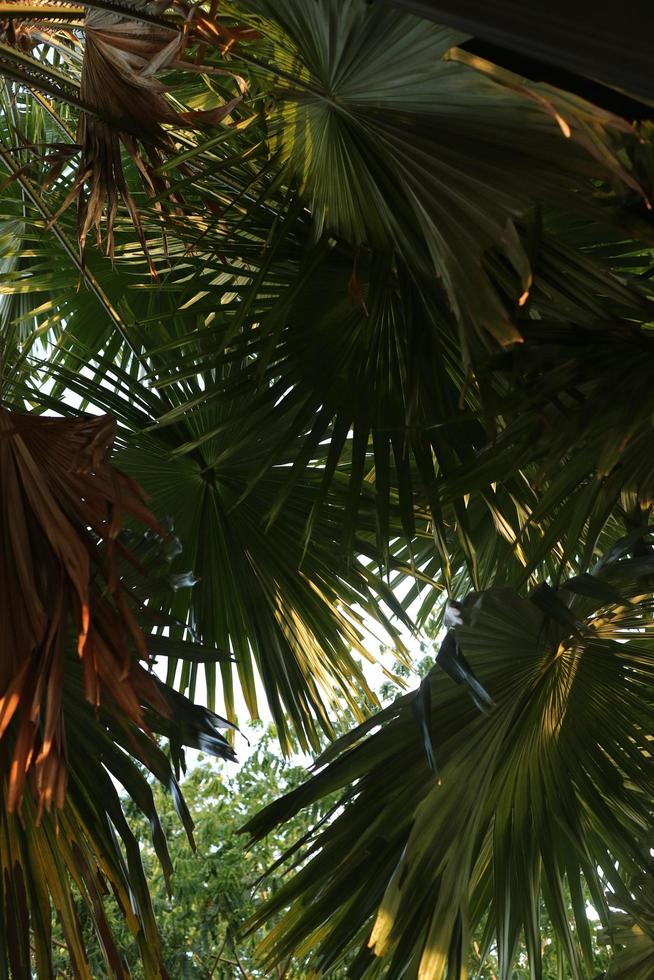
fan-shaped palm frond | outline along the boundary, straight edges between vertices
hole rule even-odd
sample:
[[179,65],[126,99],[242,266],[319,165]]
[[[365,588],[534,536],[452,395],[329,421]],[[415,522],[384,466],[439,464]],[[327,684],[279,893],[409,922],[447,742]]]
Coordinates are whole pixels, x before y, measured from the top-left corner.
[[[348,255],[326,243],[300,263],[286,248],[283,263],[270,265],[269,309],[257,304],[256,321],[231,338],[229,350],[223,350],[222,333],[199,328],[185,338],[190,353],[176,356],[185,341],[171,340],[167,355],[162,347],[157,383],[162,389],[204,365],[229,366],[229,373],[158,419],[161,427],[169,426],[186,413],[231,403],[232,409],[220,427],[209,428],[190,447],[220,435],[234,448],[274,428],[281,412],[290,418],[280,437],[264,440],[270,448],[258,474],[262,476],[282,458],[291,462],[279,497],[270,504],[271,521],[283,507],[284,496],[309,467],[322,471],[322,486],[311,512],[315,518],[335,472],[348,475],[350,498],[343,533],[349,547],[356,532],[358,494],[365,481],[375,481],[379,553],[388,562],[390,499],[398,492],[404,535],[410,541],[415,531],[414,510],[416,499],[430,515],[439,555],[430,577],[442,577],[457,594],[506,574],[512,564],[517,577],[505,584],[514,584],[558,549],[559,560],[565,552],[567,494],[559,494],[555,509],[538,507],[538,494],[552,477],[553,466],[544,469],[533,430],[528,427],[529,410],[538,430],[542,402],[523,411],[506,434],[506,419],[517,415],[520,402],[506,377],[516,377],[516,364],[538,359],[545,321],[565,335],[564,317],[586,325],[584,335],[601,337],[607,351],[614,328],[629,334],[633,328],[624,319],[651,316],[647,285],[636,278],[644,258],[631,242],[607,243],[600,259],[575,227],[575,237],[584,249],[567,246],[549,230],[542,229],[533,250],[536,272],[528,307],[521,324],[526,341],[511,355],[479,364],[478,385],[467,385],[456,345],[454,322],[435,292],[418,289],[409,271],[388,259],[361,257],[357,264],[358,295],[353,295]],[[594,473],[598,458],[590,456],[565,474],[572,488],[583,490],[581,478]],[[559,395],[572,390],[570,378],[555,369],[552,353],[547,374]],[[571,523],[568,539],[576,545],[592,505]],[[211,307],[211,291],[193,306],[198,313]],[[579,288],[560,288],[566,269]],[[254,393],[252,402],[239,402],[242,390]],[[512,547],[501,551],[496,529]],[[304,532],[310,541],[312,516]],[[552,454],[555,467],[563,453]],[[618,262],[621,276],[610,268]]]
[[253,818],[246,829],[256,838],[305,805],[339,789],[344,792],[330,822],[315,832],[295,858],[304,862],[255,921],[290,905],[289,910],[261,947],[268,965],[298,949],[314,949],[315,976],[321,975],[347,951],[361,947],[350,975],[431,978],[466,976],[468,937],[481,928],[484,950],[496,945],[502,978],[509,977],[518,939],[525,941],[533,976],[540,976],[539,908],[544,904],[563,949],[568,976],[584,977],[593,966],[582,886],[585,881],[599,915],[607,918],[606,889],[614,906],[630,900],[630,881],[644,872],[651,875],[651,695],[653,674],[650,534],[640,529],[607,553],[590,574],[570,579],[556,590],[544,584],[525,598],[504,589],[469,595],[442,645],[433,671],[416,692],[402,698],[328,749],[317,766],[324,766],[309,782]]
[[[267,17],[260,29],[275,42],[273,65],[280,75],[274,90],[276,104],[269,121],[271,140],[298,179],[318,227],[337,233],[350,244],[397,250],[414,276],[441,280],[450,305],[460,325],[462,350],[469,364],[471,351],[487,341],[486,331],[503,344],[521,337],[514,316],[529,294],[532,276],[528,253],[514,225],[534,201],[552,200],[563,193],[569,207],[585,183],[578,178],[594,172],[599,177],[617,173],[637,189],[637,182],[617,154],[623,141],[637,142],[624,122],[568,95],[494,69],[491,64],[472,59],[455,49],[466,35],[393,11],[352,0],[339,4],[290,2],[280,5],[258,0],[249,5]],[[517,282],[507,304],[483,269],[484,255],[493,247],[516,272]]]

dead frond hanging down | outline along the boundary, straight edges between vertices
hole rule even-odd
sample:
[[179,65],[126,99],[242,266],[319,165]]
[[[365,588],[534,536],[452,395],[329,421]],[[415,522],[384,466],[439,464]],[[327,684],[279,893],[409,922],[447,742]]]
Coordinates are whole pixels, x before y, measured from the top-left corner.
[[[202,17],[192,18],[190,13],[183,29],[159,27],[95,9],[88,12],[85,23],[86,39],[81,80],[81,95],[84,101],[98,109],[98,117],[81,113],[78,131],[81,159],[77,187],[79,195],[79,236],[82,250],[90,230],[95,229],[99,244],[102,218],[106,208],[107,254],[113,254],[113,227],[119,201],[123,200],[129,211],[143,249],[148,252],[137,209],[127,186],[121,156],[121,143],[132,159],[147,192],[153,196],[164,193],[168,187],[166,179],[156,173],[168,152],[175,152],[174,139],[164,127],[200,128],[221,123],[240,100],[240,96],[210,111],[177,112],[166,97],[166,88],[156,77],[159,72],[175,68],[198,71],[198,65],[183,61],[183,51],[188,40],[201,38],[220,45],[227,42],[219,28]],[[156,12],[161,7],[140,1],[137,8],[146,12]],[[86,184],[90,190],[87,197],[84,190]]]
[[116,424],[108,416],[65,419],[16,414],[0,408],[0,526],[3,545],[0,556],[0,626],[3,655],[0,665],[0,737],[6,746],[3,758],[8,759],[8,810],[19,807],[27,783],[41,809],[63,805],[66,783],[66,740],[63,705],[64,673],[71,654],[82,659],[85,700],[147,731],[142,709],[149,707],[167,717],[171,712],[154,677],[138,661],[147,661],[147,646],[127,592],[119,580],[115,561],[119,550],[128,561],[130,556],[117,539],[125,514],[163,534],[145,505],[143,492],[126,476],[113,468],[109,460]]
[[[177,151],[172,129],[200,129],[221,124],[241,101],[246,82],[224,67],[207,64],[205,54],[212,50],[227,51],[237,41],[246,41],[258,35],[253,31],[220,24],[213,15],[181,2],[165,3],[134,0],[128,5],[138,14],[160,18],[159,24],[92,7],[77,24],[84,34],[79,93],[81,104],[91,107],[93,112],[80,111],[76,141],[47,159],[52,163],[49,179],[54,180],[78,156],[76,178],[56,217],[76,200],[78,204],[78,233],[82,256],[89,233],[94,231],[99,245],[103,245],[102,222],[106,228],[105,251],[114,256],[114,225],[120,201],[127,207],[144,253],[149,254],[138,210],[128,185],[123,158],[123,150],[132,161],[148,196],[155,197],[170,193],[169,180],[159,172],[167,156]],[[167,96],[167,88],[156,76],[171,71],[225,75],[235,78],[235,95],[222,105],[204,110],[178,111]],[[79,13],[80,8],[45,0],[35,6],[43,10],[43,20],[24,20],[17,0],[17,17],[0,21],[0,41],[30,55],[36,45],[62,31],[53,18],[58,14],[63,20]],[[173,206],[183,203],[178,194],[168,194]],[[161,16],[163,9],[171,12],[170,25]],[[194,51],[188,61],[183,57],[191,45]],[[66,37],[80,43],[67,30]]]

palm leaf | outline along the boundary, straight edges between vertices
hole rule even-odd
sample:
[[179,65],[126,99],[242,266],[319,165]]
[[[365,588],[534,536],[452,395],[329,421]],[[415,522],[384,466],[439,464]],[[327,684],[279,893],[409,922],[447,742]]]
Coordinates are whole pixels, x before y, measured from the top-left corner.
[[165,735],[178,773],[185,743],[225,758],[233,758],[233,749],[217,729],[227,723],[167,688],[139,661],[149,658],[138,597],[121,571],[124,562],[137,562],[120,530],[125,513],[164,534],[144,505],[140,490],[108,462],[115,426],[107,417],[59,419],[2,412],[0,464],[3,490],[2,623],[5,650],[0,699],[0,757],[2,764],[0,843],[3,883],[0,893],[0,930],[7,941],[0,949],[0,975],[27,976],[31,970],[30,936],[35,944],[34,962],[40,976],[52,976],[50,937],[51,907],[60,918],[75,977],[91,977],[78,918],[77,895],[90,914],[107,964],[116,977],[130,974],[113,940],[103,908],[103,896],[111,889],[137,940],[148,976],[164,976],[156,927],[138,849],[124,815],[122,801],[109,775],[113,776],[150,820],[154,845],[167,874],[172,870],[149,786],[136,762],[173,791],[180,816],[191,834],[192,822],[181,796],[171,763],[152,735]]
[[650,876],[644,877],[640,875],[630,883],[630,895],[615,905],[609,914],[607,927],[603,932],[602,941],[618,950],[605,976],[607,980],[642,980],[651,975],[654,953],[654,943],[652,911],[652,882]]
[[[254,817],[246,828],[256,839],[305,805],[341,789],[340,805],[331,823],[314,834],[298,857],[305,862],[252,923],[291,906],[260,947],[264,963],[270,965],[295,951],[313,948],[315,975],[320,975],[350,950],[361,947],[351,975],[432,978],[464,976],[471,933],[484,926],[488,943],[496,943],[502,978],[510,976],[518,939],[525,941],[533,977],[541,976],[541,949],[538,933],[539,908],[545,906],[564,953],[568,975],[581,978],[593,967],[583,904],[576,901],[585,881],[600,916],[608,915],[604,893],[610,886],[614,905],[629,898],[629,876],[651,870],[649,788],[653,777],[648,735],[652,683],[651,594],[645,582],[652,569],[650,536],[640,531],[640,542],[647,542],[647,559],[627,557],[637,546],[634,535],[596,568],[594,594],[570,581],[566,588],[537,590],[526,599],[503,589],[471,595],[437,659],[459,682],[458,688],[435,667],[427,682],[428,700],[416,692],[401,698],[374,720],[329,749],[323,767],[310,781]],[[470,694],[481,684],[496,704],[487,714],[480,714]],[[428,754],[418,720],[426,710]],[[452,642],[458,652],[454,660],[445,660],[445,645]]]

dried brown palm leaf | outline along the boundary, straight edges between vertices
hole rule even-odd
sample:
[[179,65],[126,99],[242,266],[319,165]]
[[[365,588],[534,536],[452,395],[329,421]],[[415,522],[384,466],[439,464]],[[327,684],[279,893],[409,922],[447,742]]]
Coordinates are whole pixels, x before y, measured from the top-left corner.
[[[81,98],[98,109],[98,116],[80,115],[78,138],[82,153],[76,190],[79,195],[79,239],[83,251],[89,230],[95,229],[100,245],[102,217],[106,214],[107,254],[113,254],[113,227],[119,200],[123,200],[129,211],[143,249],[148,252],[137,209],[126,183],[121,154],[121,143],[134,162],[147,192],[155,197],[169,190],[166,179],[156,174],[167,152],[174,152],[174,139],[164,127],[200,128],[221,123],[240,101],[240,95],[213,110],[186,112],[176,111],[166,97],[166,87],[155,77],[159,72],[175,68],[198,72],[199,64],[184,61],[182,56],[187,40],[192,38],[226,47],[232,42],[233,32],[224,31],[210,18],[179,7],[186,18],[183,29],[160,27],[96,9],[89,10],[85,22],[86,41],[81,80]],[[161,4],[137,0],[134,8],[147,13],[159,13]],[[172,202],[182,203],[178,197],[171,195]],[[84,192],[85,185],[89,187],[88,197]]]
[[38,40],[39,31],[33,24],[22,22],[17,22],[10,18],[0,19],[0,43],[7,44],[17,49],[26,53],[31,52]]
[[[8,45],[29,55],[38,44],[46,43],[51,39],[57,23],[75,24],[79,25],[83,22],[84,8],[58,0],[34,0],[29,15],[25,18],[24,7],[20,0],[14,0],[5,6],[5,10],[15,4],[17,16],[0,15],[0,43]],[[36,9],[43,11],[42,17],[35,18]]]
[[[8,776],[8,810],[19,807],[27,781],[40,809],[63,806],[66,783],[66,736],[62,706],[66,648],[73,642],[82,661],[85,699],[97,707],[101,704],[120,721],[129,721],[147,732],[143,711],[149,707],[167,717],[171,712],[155,679],[139,661],[147,661],[147,645],[116,569],[117,539],[125,514],[163,533],[145,505],[143,492],[126,476],[113,468],[109,460],[116,426],[109,416],[63,419],[16,414],[0,408],[0,529],[3,545],[0,556],[0,634],[3,656],[0,666],[0,738],[13,740]],[[131,557],[120,544],[123,557]]]
[[[172,192],[167,179],[158,172],[167,154],[177,152],[171,129],[199,129],[221,123],[241,100],[245,85],[243,79],[224,68],[204,64],[204,54],[209,47],[227,51],[235,41],[248,40],[257,32],[221,25],[212,14],[181,2],[171,3],[130,0],[137,18],[97,8],[89,8],[80,24],[85,35],[79,93],[80,105],[93,107],[94,113],[80,112],[76,141],[47,159],[52,165],[50,179],[55,178],[78,156],[77,176],[53,220],[78,199],[78,235],[83,256],[88,233],[95,231],[98,244],[102,246],[102,224],[105,220],[107,255],[114,252],[114,224],[120,200],[126,205],[144,253],[149,255],[139,214],[125,175],[123,151],[131,158],[147,194],[153,197],[167,195],[173,206],[183,204],[181,197]],[[234,77],[240,93],[223,105],[209,110],[177,111],[167,97],[167,90],[156,75],[173,69],[188,72],[210,72]],[[0,41],[29,54],[37,44],[63,32],[50,20],[63,10],[67,19],[80,10],[70,5],[42,0],[43,20],[23,20],[16,0],[17,17],[0,21]],[[158,17],[167,7],[174,13],[169,25],[139,20],[138,14]],[[184,50],[193,43],[193,60],[184,60]],[[80,42],[66,30],[67,41]]]

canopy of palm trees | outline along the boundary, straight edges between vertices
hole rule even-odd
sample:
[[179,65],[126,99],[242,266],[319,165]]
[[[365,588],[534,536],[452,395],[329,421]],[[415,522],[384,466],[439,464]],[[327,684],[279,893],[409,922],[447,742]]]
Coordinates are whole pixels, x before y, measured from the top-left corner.
[[[318,751],[353,716],[357,727],[328,746],[307,783],[253,818],[247,828],[255,840],[303,808],[336,794],[332,815],[288,856],[289,877],[250,925],[276,919],[261,948],[262,971],[312,950],[316,977],[347,961],[352,977],[465,978],[472,936],[498,955],[502,980],[508,980],[522,948],[532,979],[543,977],[540,915],[552,922],[562,977],[595,976],[586,902],[600,915],[615,953],[608,977],[650,980],[654,970],[652,710],[654,706],[653,576],[654,398],[652,386],[654,131],[645,111],[635,120],[479,56],[464,29],[365,0],[232,0],[216,3],[147,0],[0,2],[0,601],[4,650],[0,668],[0,977],[51,977],[50,934],[53,913],[61,921],[73,976],[90,977],[79,908],[93,922],[110,977],[131,975],[102,909],[110,891],[139,943],[146,978],[166,976],[147,884],[125,812],[126,796],[146,815],[166,874],[171,866],[148,778],[168,786],[190,835],[192,822],[177,784],[185,744],[232,759],[232,742],[219,731],[237,723],[237,706],[273,717],[282,751]],[[418,689],[381,711],[361,663],[375,658],[378,637],[407,663],[402,637],[448,612],[436,665]]]

